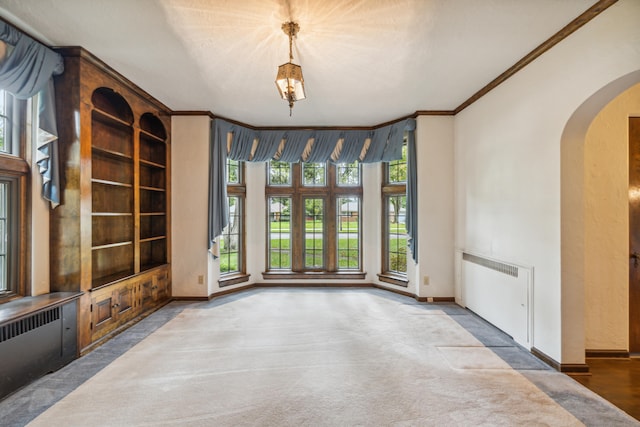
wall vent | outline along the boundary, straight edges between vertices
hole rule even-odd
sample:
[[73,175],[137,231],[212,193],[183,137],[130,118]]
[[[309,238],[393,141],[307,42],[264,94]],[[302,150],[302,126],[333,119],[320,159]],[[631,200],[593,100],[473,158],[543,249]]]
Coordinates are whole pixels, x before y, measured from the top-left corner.
[[60,319],[60,315],[61,307],[56,307],[48,310],[36,313],[28,317],[0,327],[0,342],[4,342],[35,329]]
[[463,260],[464,260],[499,272],[505,274],[509,275],[513,277],[518,278],[519,270],[517,266],[507,264],[482,257],[475,255],[467,253],[462,253]]

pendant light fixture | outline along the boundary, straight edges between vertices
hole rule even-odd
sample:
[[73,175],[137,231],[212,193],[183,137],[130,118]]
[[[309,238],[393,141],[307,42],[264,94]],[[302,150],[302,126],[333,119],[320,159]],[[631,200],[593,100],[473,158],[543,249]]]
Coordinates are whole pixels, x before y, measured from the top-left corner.
[[292,21],[282,23],[282,29],[289,38],[289,62],[279,66],[276,81],[279,93],[283,100],[288,101],[291,115],[294,102],[305,98],[304,81],[301,68],[299,65],[293,63],[292,46],[292,38],[296,36],[299,31],[299,25]]

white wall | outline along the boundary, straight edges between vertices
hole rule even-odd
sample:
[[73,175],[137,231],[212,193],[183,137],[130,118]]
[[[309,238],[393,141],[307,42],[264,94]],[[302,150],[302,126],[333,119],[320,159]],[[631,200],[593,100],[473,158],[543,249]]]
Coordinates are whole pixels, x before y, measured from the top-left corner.
[[[421,116],[417,118],[416,144],[418,171],[418,223],[419,231],[418,262],[413,277],[418,295],[422,297],[454,297],[454,291],[454,168],[454,116]],[[429,279],[427,285],[423,282],[426,275]]]
[[[35,296],[50,292],[49,249],[49,221],[50,203],[42,198],[42,177],[39,172],[37,165],[35,165],[37,141],[34,136],[38,134],[35,128],[37,122],[33,127],[29,118],[27,128],[27,137],[29,149],[26,155],[31,167],[30,176],[31,174],[31,223],[29,224],[31,232],[31,295]],[[37,109],[35,106],[36,102],[31,102],[31,117],[37,117]]]
[[[173,116],[172,122],[171,167],[172,171],[171,184],[171,237],[172,291],[173,297],[207,297],[209,293],[209,282],[212,278],[208,263],[209,258],[208,249],[207,217],[208,213],[209,149],[210,118],[206,116]],[[199,283],[198,276],[203,276],[203,284]]]
[[585,204],[585,316],[586,348],[592,350],[628,350],[629,258],[628,162],[628,120],[629,116],[640,117],[640,83],[617,97],[599,113],[589,128],[585,143],[585,169],[584,174]]
[[584,363],[583,302],[579,293],[563,295],[561,285],[561,142],[564,128],[572,114],[586,99],[611,81],[640,68],[640,26],[636,25],[640,12],[640,1],[621,0],[488,94],[455,117],[455,167],[456,193],[455,245],[459,249],[472,251],[492,258],[535,267],[533,331],[533,346],[557,361],[564,363]]

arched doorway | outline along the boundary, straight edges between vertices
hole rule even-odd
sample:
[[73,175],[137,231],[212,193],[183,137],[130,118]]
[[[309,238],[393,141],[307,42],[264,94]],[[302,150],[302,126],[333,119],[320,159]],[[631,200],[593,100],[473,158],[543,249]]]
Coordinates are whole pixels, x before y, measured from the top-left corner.
[[[593,241],[588,234],[591,221],[590,206],[586,203],[591,197],[589,190],[589,178],[585,179],[585,172],[589,170],[585,165],[585,145],[590,127],[603,108],[623,92],[640,82],[640,69],[613,81],[595,93],[576,110],[567,123],[563,132],[561,142],[561,230],[562,326],[562,360],[584,361],[584,353],[587,348],[585,314],[589,314],[585,309],[585,305],[593,303],[585,299],[585,283],[589,277],[588,258],[593,255],[588,251],[593,250]],[[619,307],[620,310],[627,310],[627,307]],[[626,219],[628,231],[628,213]],[[626,168],[626,163],[619,168]]]

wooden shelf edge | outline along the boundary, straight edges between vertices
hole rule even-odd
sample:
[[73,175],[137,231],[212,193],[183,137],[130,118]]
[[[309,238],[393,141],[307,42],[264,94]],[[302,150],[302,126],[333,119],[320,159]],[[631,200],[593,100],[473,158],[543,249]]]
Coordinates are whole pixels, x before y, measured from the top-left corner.
[[154,167],[160,169],[166,169],[166,165],[158,163],[148,160],[140,158],[140,160],[139,160],[142,165]]
[[108,244],[92,246],[92,251],[95,250],[107,249],[112,248],[130,245],[134,244],[133,243],[133,241],[127,241],[123,242],[120,242]]
[[94,145],[92,145],[92,151],[97,152],[101,154],[105,154],[118,159],[124,159],[128,161],[132,161],[133,157],[124,153],[117,151],[109,149]]
[[126,121],[94,106],[92,110],[93,113],[97,113],[98,116],[104,119],[106,119],[116,124],[131,128],[133,124]]
[[92,178],[90,182],[95,183],[106,185],[122,187],[127,188],[133,188],[133,185],[131,184],[114,181]]
[[164,239],[166,239],[166,236],[164,235],[160,236],[156,236],[147,238],[142,238],[140,239],[140,243],[143,243],[156,241]]
[[100,217],[119,216],[133,216],[133,213],[129,212],[92,212],[92,217]]
[[161,138],[161,137],[150,132],[144,129],[140,128],[140,133],[145,136],[149,137],[160,143],[164,144],[166,142],[166,138]]
[[164,188],[156,187],[140,186],[140,190],[154,191],[157,192],[166,192],[166,189]]

